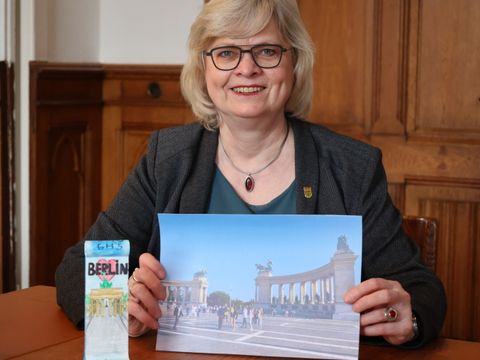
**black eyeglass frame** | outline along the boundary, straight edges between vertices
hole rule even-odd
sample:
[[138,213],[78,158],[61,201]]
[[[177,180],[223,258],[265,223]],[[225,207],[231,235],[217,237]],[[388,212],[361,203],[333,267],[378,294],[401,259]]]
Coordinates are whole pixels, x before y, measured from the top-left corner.
[[[213,65],[220,71],[230,71],[236,69],[239,65],[242,59],[244,53],[250,53],[255,64],[259,67],[265,69],[270,69],[275,68],[279,66],[283,57],[283,53],[293,48],[285,48],[278,44],[258,44],[253,46],[248,49],[243,49],[239,46],[233,45],[227,45],[213,48],[209,51],[205,51],[203,52],[205,56],[209,56],[212,60]],[[274,66],[261,66],[257,61],[255,57],[252,52],[255,48],[266,47],[266,46],[275,47],[280,49],[280,55],[278,63]],[[217,66],[213,57],[213,52],[220,49],[228,49],[231,48],[237,49],[241,52],[236,65],[230,68],[224,69]]]

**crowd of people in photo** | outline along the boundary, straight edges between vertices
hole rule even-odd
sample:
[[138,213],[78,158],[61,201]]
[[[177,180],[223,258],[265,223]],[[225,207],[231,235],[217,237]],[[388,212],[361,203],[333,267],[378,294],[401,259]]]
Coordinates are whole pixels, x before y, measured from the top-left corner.
[[[262,307],[256,307],[252,305],[235,306],[226,304],[220,306],[218,305],[206,306],[191,304],[172,303],[167,305],[167,310],[174,318],[174,323],[172,328],[176,329],[181,317],[184,317],[190,319],[197,319],[201,317],[201,314],[211,314],[216,315],[218,320],[217,327],[219,330],[227,328],[234,330],[238,328],[245,328],[251,330],[263,328],[263,323],[264,311]],[[275,312],[271,314],[275,317]],[[288,312],[284,315],[288,316]]]
[[254,327],[259,329],[263,329],[263,308],[260,307],[256,308],[252,306],[235,307],[235,306],[224,305],[217,307],[216,311],[218,318],[218,329],[222,329],[225,325],[229,325],[232,329],[232,330],[236,330],[237,326],[237,323],[240,323],[240,328],[246,328],[254,331]]
[[174,302],[167,304],[167,313],[174,316],[174,322],[173,329],[176,329],[178,322],[181,317],[188,319],[198,319],[203,314],[215,315],[218,321],[217,325],[217,329],[223,329],[228,328],[235,330],[238,328],[244,328],[252,330],[263,328],[263,319],[265,314],[274,317],[278,316],[287,317],[310,318],[331,318],[334,311],[334,304],[327,303],[323,304],[292,304],[288,305],[282,304],[274,304],[264,307],[250,303],[243,304],[207,305],[188,303],[178,303]]

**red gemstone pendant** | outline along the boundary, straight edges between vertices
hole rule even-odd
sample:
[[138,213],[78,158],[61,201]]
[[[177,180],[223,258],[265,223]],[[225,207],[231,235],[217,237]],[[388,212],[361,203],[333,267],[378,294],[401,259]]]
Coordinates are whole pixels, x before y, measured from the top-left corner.
[[253,177],[252,178],[249,174],[245,179],[244,184],[245,185],[245,189],[249,192],[253,191],[255,184]]

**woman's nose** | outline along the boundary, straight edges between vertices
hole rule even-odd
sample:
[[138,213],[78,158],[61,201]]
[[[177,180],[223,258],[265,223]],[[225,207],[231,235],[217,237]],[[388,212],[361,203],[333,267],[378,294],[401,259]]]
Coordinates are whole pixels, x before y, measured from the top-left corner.
[[242,74],[247,76],[258,73],[260,70],[261,72],[260,67],[256,64],[251,53],[252,52],[244,52],[241,57],[240,62],[236,69],[235,70],[237,73]]

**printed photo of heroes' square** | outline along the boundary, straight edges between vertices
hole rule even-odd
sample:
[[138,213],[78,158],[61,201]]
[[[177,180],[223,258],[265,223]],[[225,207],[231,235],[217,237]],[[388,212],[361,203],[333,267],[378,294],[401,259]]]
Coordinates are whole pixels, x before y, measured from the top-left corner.
[[359,347],[359,315],[343,302],[343,294],[351,287],[360,283],[362,247],[362,218],[358,216],[314,215],[253,215],[159,214],[161,249],[160,259],[167,272],[167,277],[163,283],[167,290],[166,300],[161,302],[162,316],[159,321],[156,346],[157,351],[234,354],[279,357],[323,359],[357,359]]

